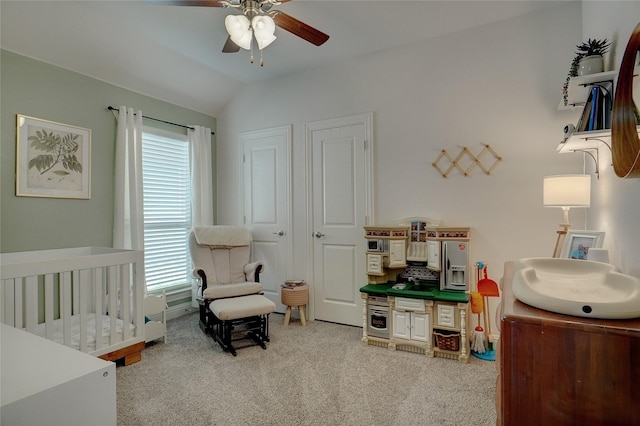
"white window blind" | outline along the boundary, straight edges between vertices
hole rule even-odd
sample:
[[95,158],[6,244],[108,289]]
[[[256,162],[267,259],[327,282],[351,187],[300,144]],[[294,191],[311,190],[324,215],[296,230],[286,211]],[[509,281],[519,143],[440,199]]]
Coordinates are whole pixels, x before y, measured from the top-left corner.
[[144,130],[142,147],[143,155],[144,239],[146,284],[148,292],[170,287],[185,287],[190,285],[191,268],[188,246],[188,237],[191,227],[190,201],[191,197],[191,186],[188,143],[185,136],[166,132],[160,133]]

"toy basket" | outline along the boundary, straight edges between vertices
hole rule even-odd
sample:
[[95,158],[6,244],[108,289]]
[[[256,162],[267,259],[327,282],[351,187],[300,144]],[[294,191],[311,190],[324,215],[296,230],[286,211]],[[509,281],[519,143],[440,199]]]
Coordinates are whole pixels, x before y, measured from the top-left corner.
[[434,331],[433,333],[436,338],[436,345],[439,349],[443,350],[454,351],[459,351],[460,332],[441,330],[438,331]]

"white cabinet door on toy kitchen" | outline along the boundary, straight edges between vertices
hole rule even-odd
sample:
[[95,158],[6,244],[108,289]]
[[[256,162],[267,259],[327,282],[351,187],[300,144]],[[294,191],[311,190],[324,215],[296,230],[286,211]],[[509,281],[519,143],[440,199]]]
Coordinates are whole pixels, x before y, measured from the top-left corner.
[[435,270],[440,270],[440,241],[427,241],[427,268]]
[[389,263],[388,265],[390,268],[406,266],[406,242],[403,238],[402,240],[389,240]]
[[427,341],[429,334],[429,320],[426,314],[412,312],[393,311],[393,337],[409,340]]

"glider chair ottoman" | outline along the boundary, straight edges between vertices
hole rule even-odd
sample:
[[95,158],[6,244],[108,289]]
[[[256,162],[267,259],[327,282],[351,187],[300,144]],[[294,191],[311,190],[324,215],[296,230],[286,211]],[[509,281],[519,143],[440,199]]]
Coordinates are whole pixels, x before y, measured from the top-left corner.
[[259,276],[263,266],[262,262],[249,262],[252,237],[250,231],[242,227],[224,226],[194,227],[190,234],[189,244],[194,275],[199,279],[197,293],[199,308],[199,320],[200,328],[215,339],[225,351],[237,356],[233,341],[249,340],[265,349],[269,338],[269,314],[275,311],[275,303],[263,296]]

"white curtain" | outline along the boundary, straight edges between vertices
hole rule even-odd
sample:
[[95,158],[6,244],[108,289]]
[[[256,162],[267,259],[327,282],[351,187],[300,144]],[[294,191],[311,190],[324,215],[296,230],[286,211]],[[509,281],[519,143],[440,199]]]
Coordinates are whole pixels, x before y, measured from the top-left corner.
[[191,172],[191,199],[192,227],[213,225],[213,194],[211,154],[212,153],[211,142],[211,129],[201,126],[192,126],[194,130],[188,130],[188,139],[190,150]]
[[114,218],[113,241],[114,248],[144,250],[144,223],[142,165],[142,110],[135,111],[131,108],[120,105],[119,109],[116,142]]
[[[188,130],[188,140],[190,152],[191,184],[191,218],[193,227],[213,225],[212,165],[211,164],[211,130],[202,126],[197,126],[193,125],[194,130]],[[198,282],[197,280],[192,283],[192,307],[198,307],[197,297],[198,293]]]

